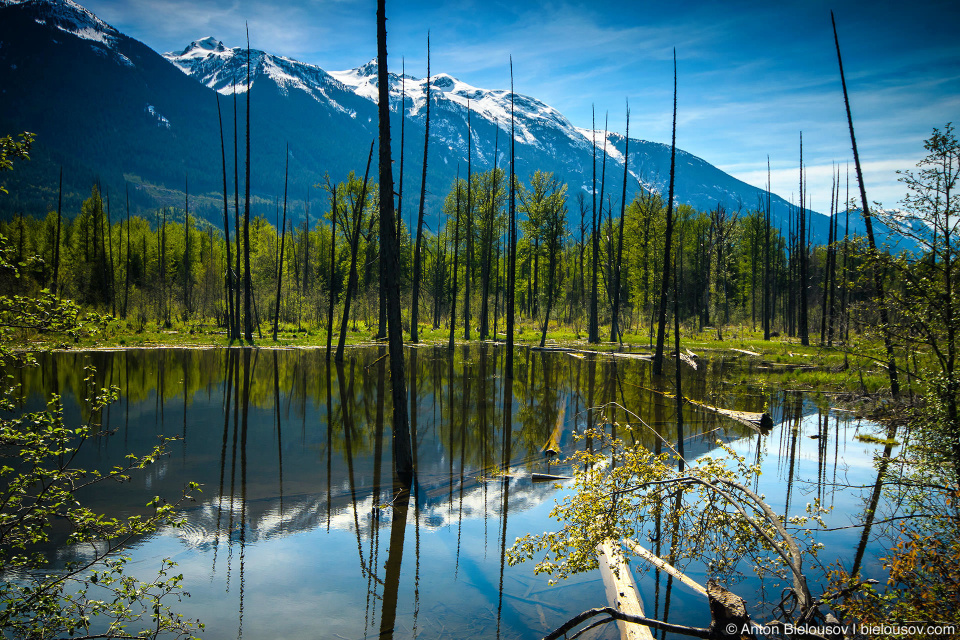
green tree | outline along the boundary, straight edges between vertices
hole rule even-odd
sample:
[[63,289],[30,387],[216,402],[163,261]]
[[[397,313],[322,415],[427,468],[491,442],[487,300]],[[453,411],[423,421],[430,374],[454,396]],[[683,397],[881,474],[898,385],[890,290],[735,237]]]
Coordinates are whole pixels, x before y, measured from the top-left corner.
[[[520,223],[526,239],[534,243],[535,250],[534,265],[538,263],[539,251],[541,243],[548,259],[548,279],[545,297],[546,309],[541,326],[541,347],[545,345],[546,334],[555,294],[555,286],[557,266],[560,262],[563,239],[566,230],[565,225],[567,211],[566,200],[567,185],[563,184],[549,172],[536,171],[532,177],[529,190],[520,186],[519,195],[521,202],[521,210],[526,216],[526,220]],[[536,301],[533,301],[533,309],[537,309]],[[534,280],[538,279],[535,266]],[[538,294],[534,286],[534,296]]]
[[[35,136],[31,133],[27,132],[23,132],[15,139],[10,135],[0,138],[0,172],[12,170],[14,160],[28,160],[31,147]],[[6,194],[8,192],[4,185],[0,183],[0,193]]]
[[[147,513],[123,519],[110,518],[80,505],[74,494],[95,483],[129,481],[130,474],[156,461],[165,452],[163,442],[144,456],[129,455],[124,466],[105,471],[87,471],[70,466],[80,449],[108,436],[95,425],[102,409],[116,398],[117,388],[96,389],[92,371],[85,377],[89,422],[76,427],[66,425],[60,395],[52,395],[45,410],[0,418],[0,576],[0,625],[6,638],[52,638],[68,635],[72,637],[154,638],[162,635],[189,636],[203,625],[174,612],[169,605],[186,595],[181,589],[182,575],[174,575],[175,563],[164,559],[154,579],[144,582],[124,572],[128,558],[122,555],[123,546],[163,525],[180,525],[175,509],[189,497],[186,492],[172,505],[156,497],[146,505]],[[73,337],[98,326],[98,316],[80,316],[79,307],[44,290],[39,296],[0,296],[0,367],[35,366],[35,361],[27,355],[16,354],[7,345],[25,332],[61,333]],[[52,569],[42,551],[51,541],[52,524],[67,525],[66,542],[72,546],[85,546],[93,552],[82,561],[68,563],[63,569]],[[11,387],[0,398],[0,410],[15,415],[17,387]],[[4,238],[0,235],[0,271],[20,275],[7,256]]]
[[958,344],[960,337],[960,300],[956,294],[959,279],[956,239],[960,198],[955,186],[960,172],[960,143],[955,136],[952,124],[948,123],[943,131],[935,128],[924,146],[929,154],[917,164],[918,170],[901,172],[901,180],[910,190],[903,201],[905,211],[886,215],[886,222],[914,238],[925,251],[919,258],[904,253],[896,259],[899,274],[907,281],[902,293],[897,295],[898,311],[903,318],[902,325],[893,329],[907,339],[921,345],[933,355],[934,367],[927,377],[937,402],[942,408],[941,419],[935,425],[942,428],[950,449],[957,481],[960,485],[960,374],[957,370]]

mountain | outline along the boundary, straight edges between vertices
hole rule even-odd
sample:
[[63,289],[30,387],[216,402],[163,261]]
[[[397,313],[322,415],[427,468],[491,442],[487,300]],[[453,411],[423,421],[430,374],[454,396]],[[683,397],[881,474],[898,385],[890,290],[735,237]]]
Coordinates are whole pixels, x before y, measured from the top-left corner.
[[[509,91],[479,89],[444,73],[430,77],[431,143],[429,163],[427,209],[436,216],[459,168],[465,174],[468,149],[467,111],[471,114],[474,169],[489,170],[496,154],[498,166],[507,167],[511,108]],[[513,108],[518,177],[525,181],[536,169],[550,170],[570,185],[571,194],[580,189],[591,191],[594,136],[599,166],[604,147],[603,132],[577,128],[555,109],[532,97],[515,94]],[[285,96],[288,102],[308,99],[314,109],[345,114],[362,124],[376,124],[377,64],[375,59],[353,70],[327,72],[316,66],[252,50],[251,63],[257,76],[252,86],[264,86]],[[676,200],[702,210],[721,204],[732,210],[755,208],[762,191],[736,179],[692,154],[677,150]],[[246,49],[228,48],[210,36],[192,43],[182,51],[163,54],[185,73],[225,95],[245,90]],[[407,185],[418,180],[421,163],[427,87],[427,79],[389,73],[395,150],[399,145],[399,120],[402,106],[405,123],[404,150]],[[667,189],[670,149],[669,145],[630,138],[628,199],[637,193],[639,185],[665,194]],[[625,137],[608,131],[606,141],[608,158],[605,190],[617,207],[622,186]],[[789,203],[774,195],[775,222],[785,227]],[[827,241],[826,218],[815,213],[814,239]],[[411,215],[416,203],[408,197],[404,210]],[[598,165],[598,190],[601,178]]]
[[[189,181],[191,208],[215,223],[220,215],[222,182],[217,95],[227,142],[228,188],[232,193],[234,105],[236,97],[240,154],[243,158],[248,52],[208,37],[193,42],[181,51],[161,55],[123,34],[71,0],[0,0],[0,133],[30,130],[38,135],[32,159],[4,178],[12,196],[0,205],[8,214],[15,208],[43,214],[56,204],[56,173],[62,164],[67,192],[66,211],[75,212],[96,178],[110,191],[120,194],[126,181],[132,182],[134,207],[150,212],[158,203],[181,205],[185,181]],[[375,59],[353,70],[327,72],[319,67],[254,49],[249,51],[253,212],[273,217],[283,185],[284,149],[289,141],[291,212],[296,219],[309,192],[313,201],[326,197],[315,185],[344,179],[349,171],[363,172],[371,141],[377,140],[377,65]],[[474,171],[507,166],[511,92],[478,88],[444,73],[430,77],[431,140],[426,203],[430,228],[438,229],[436,217],[458,172],[466,174],[469,109],[471,121]],[[619,207],[626,139],[620,134],[577,128],[557,110],[532,97],[514,93],[516,173],[525,182],[536,169],[551,171],[568,184],[571,196],[582,190],[590,194],[595,136],[598,160],[607,149],[605,191]],[[393,73],[389,74],[394,154],[399,169],[401,117],[404,123],[405,218],[415,210],[422,159],[427,80]],[[754,209],[763,191],[738,180],[697,157],[677,149],[676,200],[704,211],[721,203],[732,211]],[[631,199],[640,186],[667,193],[670,145],[630,138],[627,194]],[[790,204],[774,195],[774,224],[785,229]],[[813,240],[826,242],[827,216],[812,214]]]

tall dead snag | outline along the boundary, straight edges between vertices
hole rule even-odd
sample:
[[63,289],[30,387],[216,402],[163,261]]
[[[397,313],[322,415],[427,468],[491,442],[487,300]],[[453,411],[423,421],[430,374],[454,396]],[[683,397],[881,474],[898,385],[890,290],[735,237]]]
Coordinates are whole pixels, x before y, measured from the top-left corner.
[[[111,222],[109,193],[106,194],[107,204],[105,224],[107,241],[106,253],[108,270],[108,276],[107,283],[111,305],[111,314],[116,316],[115,272],[113,259],[112,236],[112,222]],[[21,224],[20,241],[23,242],[22,213],[20,219]]]
[[497,167],[499,152],[499,123],[495,120],[495,133],[494,162],[489,185],[490,189],[489,206],[486,214],[481,214],[480,228],[481,242],[481,280],[480,287],[481,291],[479,329],[479,340],[486,340],[489,336],[489,303],[490,283],[492,271],[492,253],[495,222],[497,215],[497,199],[499,191],[499,184]]
[[183,284],[184,298],[184,319],[186,320],[191,310],[191,299],[190,276],[192,270],[190,258],[190,235],[189,216],[188,183],[187,177],[185,175],[185,200],[184,215],[185,219],[184,224],[185,247],[183,260],[184,280]]
[[470,340],[471,306],[471,273],[473,261],[472,190],[472,130],[470,104],[469,98],[467,104],[468,146],[467,200],[466,207],[466,226],[465,230],[466,240],[465,279],[464,322],[464,340]]
[[592,121],[592,141],[593,151],[591,192],[592,196],[592,236],[593,242],[591,291],[589,305],[588,336],[588,343],[599,343],[598,314],[598,280],[599,258],[599,232],[597,220],[596,166],[595,112]]
[[394,461],[397,478],[408,488],[412,480],[413,467],[405,386],[403,344],[401,320],[399,276],[400,268],[396,237],[393,231],[395,223],[393,180],[390,141],[389,102],[385,16],[385,0],[378,0],[377,18],[378,38],[378,114],[379,118],[380,234],[381,259],[387,260],[385,287],[387,299],[388,342],[394,419],[393,424]]
[[[233,291],[233,278],[231,270],[231,252],[229,228],[227,187],[226,170],[225,149],[221,108],[219,98],[219,92],[215,92],[217,104],[221,143],[222,161],[223,196],[224,227],[226,251],[226,292],[228,317],[227,322],[228,329],[231,339],[233,339],[233,327],[234,309],[232,293]],[[126,301],[124,308],[126,310]]]
[[562,258],[563,239],[565,234],[567,212],[566,201],[566,185],[561,185],[560,181],[551,174],[537,171],[531,179],[531,194],[528,202],[523,202],[529,220],[536,225],[532,232],[538,235],[542,240],[547,253],[548,263],[548,274],[546,294],[546,307],[541,327],[540,347],[545,348],[546,335],[555,295],[558,265]]
[[252,295],[252,283],[250,267],[250,246],[249,225],[250,203],[250,87],[251,89],[249,30],[247,25],[247,80],[246,103],[246,148],[245,171],[245,191],[243,231],[244,254],[244,338],[248,341],[252,341],[253,320],[251,303]]
[[405,103],[406,99],[405,88],[405,59],[402,57],[401,78],[401,101],[400,140],[400,158],[399,167],[400,173],[398,187],[396,193],[397,197],[396,218],[396,231],[397,247],[399,252],[401,244],[403,192],[404,163],[405,153],[405,118],[406,112]]
[[509,204],[509,246],[507,296],[506,304],[507,308],[507,346],[505,368],[505,373],[508,380],[513,378],[514,333],[515,315],[515,281],[517,236],[516,225],[515,190],[515,151],[514,96],[512,54],[510,60],[511,86],[511,122]]
[[[57,223],[54,253],[54,272],[52,289],[53,295],[58,295],[59,272],[60,262],[61,229],[62,213],[62,166],[61,164],[59,175],[58,205],[57,212]],[[126,314],[126,304],[124,307],[124,317]],[[129,251],[129,242],[128,244],[128,253]],[[128,223],[128,231],[129,229],[129,221]],[[129,268],[127,272],[129,275]]]
[[[358,260],[359,240],[362,231],[363,215],[368,189],[369,170],[372,160],[372,155],[375,141],[371,141],[370,149],[360,195],[358,200],[354,201],[350,220],[344,218],[343,223],[345,233],[348,237],[351,255],[351,261],[347,287],[345,293],[340,333],[338,339],[338,345],[335,357],[335,362],[342,362],[348,328],[349,316],[353,293],[357,286],[358,278],[357,264]],[[350,226],[346,226],[349,220]],[[350,189],[348,183],[348,194]]]
[[459,235],[460,223],[461,187],[459,169],[458,163],[455,199],[455,229],[454,242],[453,276],[451,301],[450,324],[449,342],[448,349],[453,351],[455,344],[456,312],[458,289],[459,249],[460,242]]
[[670,172],[667,207],[663,270],[660,299],[657,340],[657,344],[653,362],[653,375],[661,375],[663,371],[665,331],[666,319],[668,286],[669,286],[671,264],[670,259],[673,230],[673,207],[675,176],[677,94],[676,53],[674,48],[674,98]]
[[799,220],[798,256],[799,260],[799,332],[802,345],[809,346],[808,296],[807,248],[808,248],[806,228],[806,215],[802,153],[802,131],[800,137],[800,168],[799,191],[799,208],[798,212]]
[[[127,246],[125,269],[124,288],[123,317],[126,318],[127,314],[129,294],[130,266],[130,252],[131,248],[130,225],[129,187],[129,183],[125,183],[126,199],[126,224]],[[59,203],[58,205],[58,245],[59,243]]]
[[832,170],[831,204],[830,209],[830,218],[828,226],[828,241],[826,250],[824,276],[823,294],[821,302],[821,317],[820,340],[821,346],[827,344],[827,328],[830,323],[832,332],[832,325],[829,320],[832,309],[832,286],[831,281],[833,273],[833,256],[835,240],[834,234],[836,215],[836,205],[835,194],[838,176],[834,175]]
[[[300,307],[298,311],[298,329],[300,326],[303,300],[309,293],[309,288],[310,282],[309,278],[310,272],[309,266],[310,236],[310,192],[308,187],[305,200],[304,213],[305,217],[303,234],[304,242],[302,288],[302,292],[299,303]],[[385,327],[385,319],[383,323]]]
[[629,104],[627,101],[623,181],[621,199],[621,205],[616,258],[613,270],[613,297],[611,331],[611,342],[618,341],[622,343],[619,321],[623,243],[627,181],[628,176],[629,140]]
[[[603,137],[603,144],[601,152],[601,172],[598,215],[598,222],[602,235],[603,219],[603,205],[605,190],[605,170],[608,154],[606,149],[609,135],[609,112],[605,113],[605,127]],[[609,259],[612,252],[609,245],[610,236],[607,234],[607,256],[606,267],[604,270],[604,287],[606,291],[608,304],[610,301],[610,283],[611,285]],[[599,333],[599,317],[598,315],[597,336],[597,342],[600,342]],[[608,220],[608,226],[612,227],[612,220]],[[610,212],[610,206],[608,201],[608,214],[612,216]],[[597,260],[599,266],[599,250]],[[600,246],[598,238],[598,247]]]
[[[287,143],[285,154],[285,170],[284,191],[283,214],[280,233],[281,237],[280,250],[278,264],[276,301],[273,328],[273,341],[276,342],[278,335],[278,327],[282,287],[283,262],[285,238],[286,222],[288,186],[289,146]],[[372,153],[372,144],[371,146],[371,155]]]
[[771,288],[770,283],[771,269],[770,260],[771,203],[770,166],[769,154],[767,159],[768,169],[768,177],[766,195],[766,204],[764,214],[764,262],[763,285],[763,322],[764,340],[770,340],[771,336],[771,309],[770,300]]
[[331,196],[331,229],[330,250],[329,289],[328,295],[329,299],[327,328],[326,355],[329,359],[332,345],[333,322],[336,297],[335,273],[336,251],[336,232],[338,203],[336,189],[336,185],[331,183],[328,175],[327,179]]
[[234,146],[234,214],[234,227],[236,243],[234,276],[236,284],[234,295],[234,323],[231,329],[231,339],[241,340],[241,291],[243,287],[241,283],[241,260],[240,229],[239,186],[239,162],[238,139],[238,118],[236,86],[234,84],[233,91],[234,123],[234,132],[233,136]]
[[884,335],[884,342],[888,361],[887,365],[892,395],[899,398],[899,385],[897,368],[892,341],[888,330],[889,324],[889,319],[885,296],[881,271],[875,263],[877,250],[873,231],[872,220],[868,204],[855,137],[850,106],[843,68],[834,15],[831,10],[831,16],[843,91],[857,178],[859,184],[862,206],[862,213],[867,233],[871,256],[873,275],[879,310],[881,323]]
[[411,342],[418,342],[418,325],[419,311],[420,283],[422,275],[422,237],[424,213],[429,140],[430,110],[430,44],[428,31],[427,42],[427,66],[424,147],[422,169],[422,175],[415,245],[413,260],[413,274],[411,312]]

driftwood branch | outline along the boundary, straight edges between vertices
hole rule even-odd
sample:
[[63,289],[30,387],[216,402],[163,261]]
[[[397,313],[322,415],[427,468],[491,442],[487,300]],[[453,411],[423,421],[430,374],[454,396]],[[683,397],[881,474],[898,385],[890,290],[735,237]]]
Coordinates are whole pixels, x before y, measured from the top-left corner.
[[712,638],[710,629],[667,623],[654,619],[627,614],[609,606],[587,610],[571,619],[543,638],[543,640],[556,640],[572,629],[586,620],[598,615],[606,615],[615,620],[644,625],[650,628],[700,638],[708,639]]
[[669,574],[682,583],[701,594],[707,597],[707,592],[706,588],[690,578],[672,565],[663,560],[631,539],[627,538],[624,541],[628,548],[638,556],[648,561],[654,565],[659,569]]

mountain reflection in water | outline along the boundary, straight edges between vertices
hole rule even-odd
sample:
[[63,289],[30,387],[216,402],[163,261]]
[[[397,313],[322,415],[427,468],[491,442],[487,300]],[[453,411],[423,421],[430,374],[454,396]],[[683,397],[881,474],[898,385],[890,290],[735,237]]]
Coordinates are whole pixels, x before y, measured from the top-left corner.
[[[409,492],[395,481],[392,462],[391,397],[385,347],[351,348],[344,363],[328,361],[323,350],[217,349],[164,349],[42,354],[40,367],[18,371],[26,406],[38,408],[50,392],[63,393],[69,425],[89,418],[115,433],[81,452],[76,466],[103,469],[120,463],[127,452],[146,452],[161,435],[178,436],[167,456],[128,483],[97,487],[79,497],[92,509],[123,517],[143,512],[152,495],[175,497],[188,480],[203,484],[196,503],[185,510],[186,524],[143,539],[131,550],[133,570],[153,571],[163,556],[176,560],[190,596],[178,609],[207,623],[203,638],[413,638],[539,638],[577,612],[606,603],[598,574],[583,575],[550,588],[530,564],[510,567],[503,556],[517,536],[558,526],[548,515],[561,488],[532,481],[531,472],[569,475],[573,471],[556,460],[592,442],[573,438],[595,420],[656,452],[676,438],[674,402],[656,392],[673,377],[653,378],[649,363],[632,358],[519,349],[512,382],[500,375],[504,350],[495,344],[456,347],[407,347],[407,371],[416,478]],[[798,458],[797,436],[790,428],[811,419],[815,410],[793,394],[759,392],[750,386],[730,383],[731,362],[716,357],[684,373],[685,396],[743,412],[769,409],[778,428],[765,440],[738,423],[688,407],[684,411],[685,454],[689,460],[712,451],[718,439],[733,442],[746,454],[757,456],[780,443],[772,462],[789,461],[783,510],[788,510]],[[710,618],[703,603],[653,570],[638,581],[651,614],[706,627]],[[95,417],[80,403],[85,365],[95,366],[97,386],[119,385],[122,398]],[[820,495],[836,462],[840,419],[831,440],[826,430],[818,441],[817,479]],[[659,433],[626,426],[637,421],[618,407],[628,408]],[[609,624],[590,637],[618,637],[617,629]],[[70,559],[73,549],[59,548],[59,561]],[[559,457],[545,455],[548,445],[560,447]],[[740,362],[738,372],[750,376],[749,365]]]

